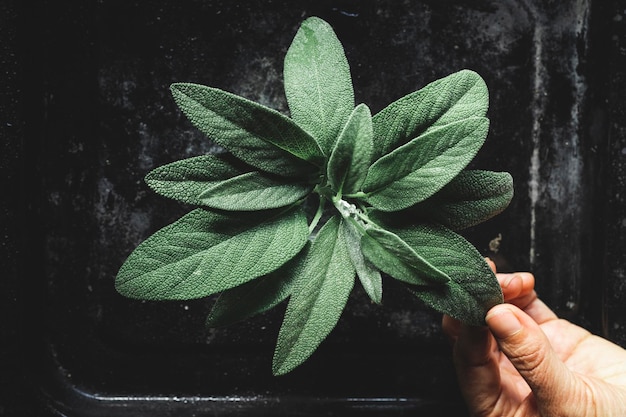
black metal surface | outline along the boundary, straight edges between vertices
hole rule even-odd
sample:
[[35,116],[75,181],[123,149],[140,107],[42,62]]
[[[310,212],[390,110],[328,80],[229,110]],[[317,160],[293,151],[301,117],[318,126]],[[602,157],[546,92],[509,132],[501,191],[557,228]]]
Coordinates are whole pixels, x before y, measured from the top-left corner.
[[357,101],[368,103],[374,112],[394,100],[438,78],[467,67],[483,75],[491,91],[489,139],[472,166],[512,172],[517,192],[510,208],[496,219],[467,231],[467,237],[486,254],[500,235],[498,253],[490,252],[504,268],[535,271],[539,295],[560,314],[626,346],[624,312],[626,260],[623,250],[626,140],[625,84],[626,6],[617,1],[347,1],[112,1],[18,1],[0,4],[4,79],[2,103],[1,182],[8,198],[0,199],[2,214],[1,332],[0,415],[135,416],[290,415],[465,415],[448,349],[439,327],[440,317],[386,281],[383,307],[372,306],[362,292],[355,291],[337,328],[308,362],[285,377],[271,377],[271,357],[284,306],[252,320],[224,329],[205,329],[203,323],[212,299],[183,302],[141,302],[124,299],[113,290],[113,278],[124,259],[141,240],[190,209],[156,196],[142,183],[144,174],[160,164],[210,151],[211,145],[177,110],[167,90],[171,82],[190,81],[225,89],[286,112],[281,79],[283,56],[301,20],[315,14],[331,22],[343,43],[352,69]]

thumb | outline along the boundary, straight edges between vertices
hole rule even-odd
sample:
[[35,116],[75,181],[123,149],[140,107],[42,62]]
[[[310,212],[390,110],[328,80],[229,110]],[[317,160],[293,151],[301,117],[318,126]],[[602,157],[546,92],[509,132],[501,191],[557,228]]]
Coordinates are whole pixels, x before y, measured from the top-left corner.
[[576,385],[575,379],[569,370],[556,354],[546,336],[536,322],[522,310],[510,304],[502,304],[494,307],[490,310],[486,317],[487,324],[499,345],[500,349],[528,384],[533,392],[539,406],[544,409],[553,409],[562,406],[563,393]]

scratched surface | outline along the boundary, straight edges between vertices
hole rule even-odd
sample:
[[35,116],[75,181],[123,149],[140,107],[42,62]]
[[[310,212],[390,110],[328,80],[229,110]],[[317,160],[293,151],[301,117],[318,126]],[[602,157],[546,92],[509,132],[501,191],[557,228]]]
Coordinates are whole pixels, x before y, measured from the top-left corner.
[[[203,322],[213,298],[184,302],[140,302],[122,299],[112,287],[116,271],[135,245],[190,209],[151,193],[142,178],[152,168],[178,159],[210,152],[214,146],[179,113],[167,89],[172,82],[187,81],[220,87],[286,113],[287,109],[282,86],[282,59],[301,20],[314,14],[331,22],[344,46],[353,75],[357,102],[366,102],[374,113],[397,98],[464,67],[480,72],[490,89],[491,134],[471,167],[512,172],[516,196],[507,212],[465,233],[483,253],[493,256],[503,269],[533,270],[539,294],[560,314],[626,346],[626,256],[624,252],[626,177],[625,108],[626,9],[616,1],[571,0],[558,2],[501,0],[345,1],[264,0],[254,1],[91,1],[64,8],[57,2],[40,0],[33,12],[9,1],[15,20],[1,33],[10,40],[7,53],[18,53],[22,94],[9,94],[22,113],[7,112],[5,150],[1,159],[11,185],[17,172],[24,172],[21,202],[1,207],[17,222],[27,218],[21,238],[16,230],[7,226],[2,248],[11,258],[16,250],[36,250],[37,258],[18,255],[6,270],[18,283],[8,287],[11,303],[1,305],[21,308],[30,332],[8,327],[7,337],[18,340],[5,353],[10,357],[26,342],[30,385],[19,392],[37,391],[49,408],[76,415],[289,415],[295,408],[303,415],[463,415],[464,408],[456,387],[449,349],[440,331],[439,315],[424,307],[394,285],[386,281],[383,307],[373,306],[362,291],[355,291],[337,328],[308,363],[284,378],[271,377],[271,357],[284,307],[226,329],[204,329]],[[4,63],[13,84],[19,68]]]

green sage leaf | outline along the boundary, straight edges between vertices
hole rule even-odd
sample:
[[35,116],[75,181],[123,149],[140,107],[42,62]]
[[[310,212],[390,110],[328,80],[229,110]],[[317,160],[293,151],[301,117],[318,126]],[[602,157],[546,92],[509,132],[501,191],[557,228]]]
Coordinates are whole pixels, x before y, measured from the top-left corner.
[[217,327],[229,325],[243,320],[269,310],[288,298],[291,294],[295,283],[306,258],[310,245],[306,245],[299,254],[277,270],[269,274],[225,291],[220,294],[207,318],[206,324],[210,327]]
[[483,117],[466,119],[437,128],[426,133],[379,159],[370,167],[362,189],[367,193],[367,201],[374,207],[383,211],[398,211],[424,200],[438,191],[455,177],[474,157],[484,142],[488,131],[489,120]]
[[453,230],[461,230],[481,223],[502,212],[509,204],[513,196],[514,189],[511,175],[506,172],[495,172],[475,170],[463,171],[448,184],[430,198],[414,206],[388,217],[405,224],[415,223],[426,219],[432,222],[437,222]]
[[373,135],[370,109],[365,105],[360,103],[354,110],[338,138],[330,156],[327,169],[329,183],[333,189],[344,194],[349,194],[358,192],[368,172],[373,145]]
[[361,248],[366,259],[379,269],[394,278],[415,285],[439,285],[446,282],[450,279],[446,274],[427,260],[396,234],[388,230],[378,227],[368,227],[361,239]]
[[285,182],[285,180],[280,181],[269,177],[257,171],[253,171],[239,175],[213,185],[204,191],[198,198],[202,204],[212,208],[227,210],[249,211],[270,209],[282,207],[292,204],[303,198],[312,191],[313,186],[304,184]]
[[177,161],[161,166],[149,172],[145,178],[146,183],[157,193],[166,197],[189,204],[202,205],[198,197],[207,189],[227,179],[249,172],[253,168],[243,163],[229,154],[215,154],[198,156]]
[[238,96],[215,88],[189,83],[176,83],[170,87],[176,102],[192,123],[212,140],[227,149],[238,158],[255,167],[267,172],[288,177],[306,178],[318,169],[323,161],[323,154],[315,140],[290,119],[276,111]]
[[344,308],[354,284],[355,271],[350,260],[343,234],[339,232],[341,220],[335,215],[319,231],[312,245],[301,275],[290,298],[279,334],[273,362],[273,374],[278,375],[289,372],[306,360],[335,327]]
[[365,291],[374,303],[381,304],[382,300],[382,277],[380,271],[364,257],[361,246],[361,234],[358,232],[353,224],[347,221],[343,221],[341,231],[344,235],[349,255],[358,277]]
[[389,105],[373,117],[374,135],[376,139],[375,154],[376,159],[396,148],[406,143],[425,132],[450,123],[473,117],[482,117],[486,114],[489,100],[487,86],[483,80],[477,73],[467,70],[463,70],[431,83],[425,87],[402,98]]
[[306,217],[300,209],[293,209],[279,215],[275,213],[256,213],[246,216],[241,213],[234,215],[221,214],[202,209],[196,209],[172,224],[158,231],[139,245],[131,254],[120,269],[116,278],[116,288],[121,294],[131,298],[152,300],[165,299],[190,299],[202,297],[229,289],[276,270],[297,254],[305,244],[309,233]]
[[342,46],[330,25],[321,19],[312,17],[304,21],[295,36],[287,52],[284,62],[284,82],[287,101],[294,121],[317,140],[325,154],[329,155],[337,138],[354,107],[354,94],[349,66]]
[[406,241],[417,252],[423,255],[431,263],[450,277],[450,281],[440,286],[415,286],[412,292],[428,305],[438,311],[471,325],[484,325],[484,318],[489,309],[495,305],[504,302],[500,286],[494,274],[480,253],[468,242],[461,236],[442,226],[420,224],[409,228],[391,229]]

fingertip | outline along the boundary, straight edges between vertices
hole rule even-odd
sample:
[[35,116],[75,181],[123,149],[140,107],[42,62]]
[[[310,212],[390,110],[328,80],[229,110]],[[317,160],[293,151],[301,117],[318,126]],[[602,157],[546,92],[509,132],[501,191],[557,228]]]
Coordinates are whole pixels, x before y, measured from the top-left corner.
[[530,294],[534,289],[535,283],[535,279],[533,274],[528,272],[522,272],[524,273],[519,273],[519,274],[522,279],[523,285],[521,294],[526,295],[526,294]]
[[501,305],[494,306],[488,313],[485,318],[487,325],[496,338],[501,340],[506,339],[520,332],[523,327],[521,322],[515,313],[513,306],[506,304],[499,304]]
[[505,355],[537,396],[538,401],[550,401],[561,389],[559,385],[555,385],[553,381],[560,381],[562,387],[567,385],[567,379],[572,375],[553,349],[547,337],[534,318],[512,304],[502,304],[492,308],[488,313],[485,319],[489,328],[496,339],[501,352]]
[[518,274],[512,274],[502,275],[498,274],[498,280],[502,289],[505,301],[511,300],[518,297],[522,292],[524,286],[522,277]]
[[525,296],[531,293],[534,289],[535,280],[533,274],[526,272],[518,272],[514,273],[503,273],[495,274],[501,287],[506,301]]
[[489,258],[485,258],[485,259],[487,263],[494,273],[494,275],[497,271],[497,268],[495,262]]

